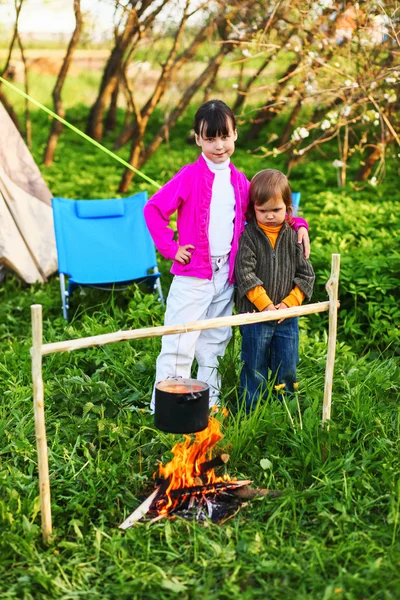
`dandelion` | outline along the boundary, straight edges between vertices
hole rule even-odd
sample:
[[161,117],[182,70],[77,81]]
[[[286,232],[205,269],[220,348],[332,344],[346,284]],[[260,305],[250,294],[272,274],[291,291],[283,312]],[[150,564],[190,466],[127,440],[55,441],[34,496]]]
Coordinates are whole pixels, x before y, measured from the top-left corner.
[[286,387],[286,383],[281,383],[283,384],[278,384],[274,386],[274,388],[276,391],[280,391],[284,389]]
[[331,124],[329,120],[327,119],[326,119],[322,122],[321,127],[321,129],[325,131],[331,127]]

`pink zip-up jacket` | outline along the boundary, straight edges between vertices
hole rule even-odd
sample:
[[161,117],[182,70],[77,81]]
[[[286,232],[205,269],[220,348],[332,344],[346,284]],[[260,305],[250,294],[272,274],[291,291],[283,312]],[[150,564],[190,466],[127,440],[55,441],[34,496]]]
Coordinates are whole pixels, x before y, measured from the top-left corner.
[[[208,234],[213,182],[215,175],[208,167],[201,154],[196,162],[185,166],[148,201],[144,208],[144,215],[146,223],[157,249],[166,259],[173,260],[171,273],[175,275],[193,276],[198,278],[211,280],[213,275],[212,269]],[[250,183],[244,174],[237,170],[231,162],[229,166],[231,173],[231,183],[234,189],[235,199],[235,209],[234,230],[229,262],[229,282],[234,284],[234,263],[238,248],[238,242],[245,225],[245,215],[248,203]],[[195,248],[191,253],[191,261],[185,266],[174,259],[179,245],[183,246],[191,243]],[[169,225],[171,216],[177,211],[177,227],[179,242],[174,239],[175,232]],[[297,217],[293,226],[296,230],[301,226],[307,226],[306,220]]]

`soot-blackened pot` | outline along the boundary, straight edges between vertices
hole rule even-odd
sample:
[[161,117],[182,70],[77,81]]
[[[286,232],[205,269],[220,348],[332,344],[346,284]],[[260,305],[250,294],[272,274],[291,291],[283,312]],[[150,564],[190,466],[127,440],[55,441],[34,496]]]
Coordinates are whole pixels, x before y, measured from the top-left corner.
[[159,382],[155,385],[155,426],[160,430],[171,433],[178,433],[185,434],[198,432],[203,430],[208,426],[209,412],[209,385],[196,379],[170,378]]

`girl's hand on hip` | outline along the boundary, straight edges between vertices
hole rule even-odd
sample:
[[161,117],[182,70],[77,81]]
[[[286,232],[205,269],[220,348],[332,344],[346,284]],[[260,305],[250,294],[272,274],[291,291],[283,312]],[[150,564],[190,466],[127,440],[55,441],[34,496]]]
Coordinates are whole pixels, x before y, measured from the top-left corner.
[[[287,309],[288,307],[284,302],[278,303],[280,304],[275,305],[276,310]],[[278,324],[282,323],[285,319],[283,318],[278,321]]]
[[194,250],[194,246],[190,244],[186,244],[188,245],[180,246],[179,245],[178,250],[175,256],[175,260],[180,263],[184,265],[190,263],[191,257],[191,250]]
[[297,234],[298,238],[298,243],[303,245],[304,256],[307,260],[308,259],[310,255],[310,241],[308,232],[307,228],[306,228],[302,226],[298,230]]

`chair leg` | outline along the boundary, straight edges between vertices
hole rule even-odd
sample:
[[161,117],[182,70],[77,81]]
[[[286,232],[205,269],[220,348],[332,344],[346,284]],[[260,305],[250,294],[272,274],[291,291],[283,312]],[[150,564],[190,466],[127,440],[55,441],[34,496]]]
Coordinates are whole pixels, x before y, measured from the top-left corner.
[[158,278],[155,285],[158,292],[159,298],[158,298],[160,302],[164,305],[164,299],[161,284],[160,279]]
[[[164,299],[161,285],[160,278],[157,278],[155,285],[156,288],[158,292],[159,296],[158,300],[164,305]],[[157,266],[155,266],[153,270],[154,273],[159,273],[159,270]]]
[[63,315],[64,319],[68,321],[68,310],[69,306],[68,299],[69,295],[68,292],[65,287],[65,277],[63,273],[59,273],[60,279],[60,288],[61,292],[62,304]]

